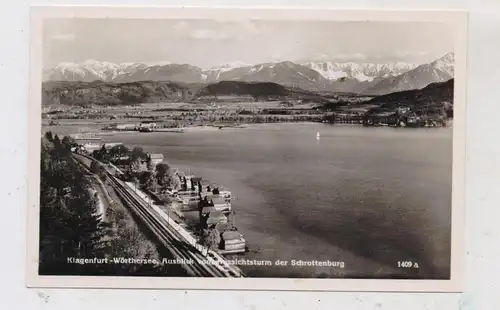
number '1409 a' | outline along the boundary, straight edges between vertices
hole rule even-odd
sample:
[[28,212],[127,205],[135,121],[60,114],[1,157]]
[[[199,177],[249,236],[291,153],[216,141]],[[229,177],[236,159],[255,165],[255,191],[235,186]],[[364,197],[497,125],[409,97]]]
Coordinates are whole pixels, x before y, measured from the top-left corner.
[[411,261],[398,261],[397,264],[399,268],[419,268],[418,263],[415,263]]

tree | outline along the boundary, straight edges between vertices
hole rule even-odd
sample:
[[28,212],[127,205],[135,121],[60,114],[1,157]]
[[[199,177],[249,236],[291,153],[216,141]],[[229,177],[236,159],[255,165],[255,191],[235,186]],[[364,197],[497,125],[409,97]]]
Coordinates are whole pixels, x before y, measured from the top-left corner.
[[156,166],[156,175],[158,182],[159,185],[166,185],[167,181],[167,179],[171,171],[171,169],[169,165],[165,163],[158,163]]
[[131,160],[130,164],[130,168],[132,172],[132,173],[136,174],[139,173],[140,169],[140,159],[138,158],[134,158],[136,159]]
[[117,156],[119,157],[130,154],[130,150],[126,147],[123,145],[119,144],[119,145],[114,146],[110,149],[109,154],[112,157]]
[[174,175],[170,175],[168,181],[168,186],[175,190],[177,190],[181,187],[181,183],[179,178],[178,177]]
[[148,155],[144,152],[143,148],[139,147],[134,147],[130,153],[130,159],[133,161],[139,159],[145,159],[147,156]]
[[139,174],[139,179],[138,177],[139,183],[140,185],[145,187],[151,189],[152,185],[153,185],[154,177],[153,173],[148,171],[144,171]]
[[53,140],[53,135],[51,131],[49,131],[45,133],[45,138],[50,142],[54,141]]
[[[39,273],[46,275],[56,274],[71,275],[96,274],[100,273],[98,265],[86,264],[88,265],[68,264],[67,257],[84,258],[89,258],[93,257],[102,258],[107,251],[107,242],[104,237],[108,234],[107,226],[101,222],[100,216],[97,211],[97,201],[88,191],[90,184],[84,175],[83,169],[73,161],[70,153],[65,152],[66,146],[55,136],[52,143],[47,140],[42,144],[41,156],[40,216],[40,242]],[[98,166],[91,167],[96,170]]]
[[157,192],[159,187],[157,182],[156,178],[152,177],[148,179],[148,183],[146,184],[146,188],[151,191],[153,192]]
[[67,225],[73,229],[73,238],[74,245],[77,251],[77,257],[103,257],[107,248],[107,244],[104,238],[107,233],[105,225],[102,224],[101,220],[101,216],[98,212],[97,201],[96,197],[91,197],[87,194],[79,197],[72,197],[67,201],[67,205],[70,210],[70,216]]
[[200,244],[201,244],[210,249],[216,249],[218,248],[221,241],[221,238],[219,233],[217,229],[213,228],[206,228],[208,229],[203,229],[202,234],[200,240]]
[[53,139],[54,148],[59,150],[60,148],[61,142],[57,134],[56,134]]
[[102,159],[101,158],[101,154],[100,150],[94,150],[92,153],[92,157],[93,157],[98,160]]
[[100,168],[101,168],[98,162],[96,161],[92,161],[90,165],[90,170],[92,173],[97,174],[100,172]]
[[92,152],[92,156],[96,159],[101,161],[102,160],[106,159],[107,157],[108,152],[105,146],[106,145],[102,145],[102,146],[99,150],[95,150]]
[[151,158],[150,156],[146,154],[146,160],[147,170],[151,172],[153,172],[153,168],[154,168],[152,163]]
[[90,167],[91,172],[97,175],[102,181],[106,180],[106,175],[105,168],[100,163],[96,161],[92,161]]
[[68,136],[64,136],[61,142],[64,147],[68,149],[71,149],[71,147],[77,146],[76,140]]

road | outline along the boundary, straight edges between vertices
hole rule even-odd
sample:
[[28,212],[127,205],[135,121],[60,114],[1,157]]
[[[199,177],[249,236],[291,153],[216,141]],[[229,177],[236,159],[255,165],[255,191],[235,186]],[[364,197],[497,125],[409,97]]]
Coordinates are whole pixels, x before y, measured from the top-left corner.
[[79,156],[78,158],[74,157],[75,161],[83,166],[87,172],[90,181],[92,185],[93,193],[91,194],[97,193],[98,197],[98,215],[100,215],[102,221],[106,221],[106,211],[109,206],[113,201],[109,195],[105,186],[98,176],[90,171],[90,162],[92,161],[84,157]]

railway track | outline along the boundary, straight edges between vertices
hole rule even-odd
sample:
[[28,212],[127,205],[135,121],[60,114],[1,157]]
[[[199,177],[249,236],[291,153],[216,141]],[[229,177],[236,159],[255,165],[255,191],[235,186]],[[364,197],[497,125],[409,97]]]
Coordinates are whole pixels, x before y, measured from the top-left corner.
[[[183,264],[184,269],[192,276],[211,277],[242,277],[242,274],[227,264],[222,258],[211,251],[208,252],[208,256],[205,256],[193,246],[185,241],[183,237],[178,232],[171,228],[167,221],[156,213],[140,196],[135,193],[122,181],[106,170],[106,175],[111,185],[117,193],[129,207],[157,237],[160,242],[172,253],[175,258],[192,262],[192,264]],[[80,155],[91,161],[96,160],[84,155]]]
[[147,227],[156,235],[161,243],[177,258],[189,261],[189,260],[193,260],[193,264],[185,264],[184,267],[192,276],[219,277],[224,276],[211,268],[208,268],[200,263],[196,264],[198,257],[185,248],[185,244],[181,241],[173,237],[167,227],[148,210],[146,208],[134,195],[130,193],[128,189],[122,184],[115,177],[108,174],[108,177],[117,193],[142,220]]

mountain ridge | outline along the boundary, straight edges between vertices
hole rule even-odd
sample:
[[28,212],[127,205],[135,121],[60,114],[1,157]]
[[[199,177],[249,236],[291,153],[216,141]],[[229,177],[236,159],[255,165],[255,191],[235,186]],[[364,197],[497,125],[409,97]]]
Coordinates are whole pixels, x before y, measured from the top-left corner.
[[88,60],[80,64],[72,63],[61,63],[55,67],[44,71],[44,81],[74,81],[91,82],[96,80],[121,83],[141,81],[167,81],[185,83],[203,83],[207,84],[226,81],[272,82],[288,86],[293,86],[315,91],[319,90],[356,93],[370,95],[380,95],[391,92],[409,89],[418,89],[430,83],[443,81],[453,77],[453,52],[448,54],[430,63],[417,66],[413,64],[400,62],[383,64],[346,62],[338,63],[327,61],[306,62],[278,61],[251,65],[235,62],[211,68],[205,69],[188,64],[178,64],[169,62],[151,63],[125,63],[117,64]]
[[435,104],[452,105],[454,101],[454,78],[445,81],[432,83],[422,88],[418,89],[406,90],[383,95],[377,96],[368,101],[370,103],[388,106],[393,105],[408,105]]
[[71,81],[49,81],[42,84],[42,106],[55,105],[83,106],[102,105],[126,105],[153,102],[176,101],[182,101],[194,94],[196,90],[191,89],[186,85],[180,83],[148,81],[121,83],[98,81],[89,82]]
[[154,81],[143,81],[119,83],[98,81],[88,82],[62,81],[63,82],[49,81],[42,84],[42,105],[95,106],[131,105],[143,103],[193,102],[216,101],[221,97],[233,96],[231,100],[238,98],[245,101],[260,100],[281,100],[302,98],[319,102],[327,101],[326,96],[305,90],[287,87],[276,83],[270,82],[222,81],[210,84],[185,84],[176,82]]

